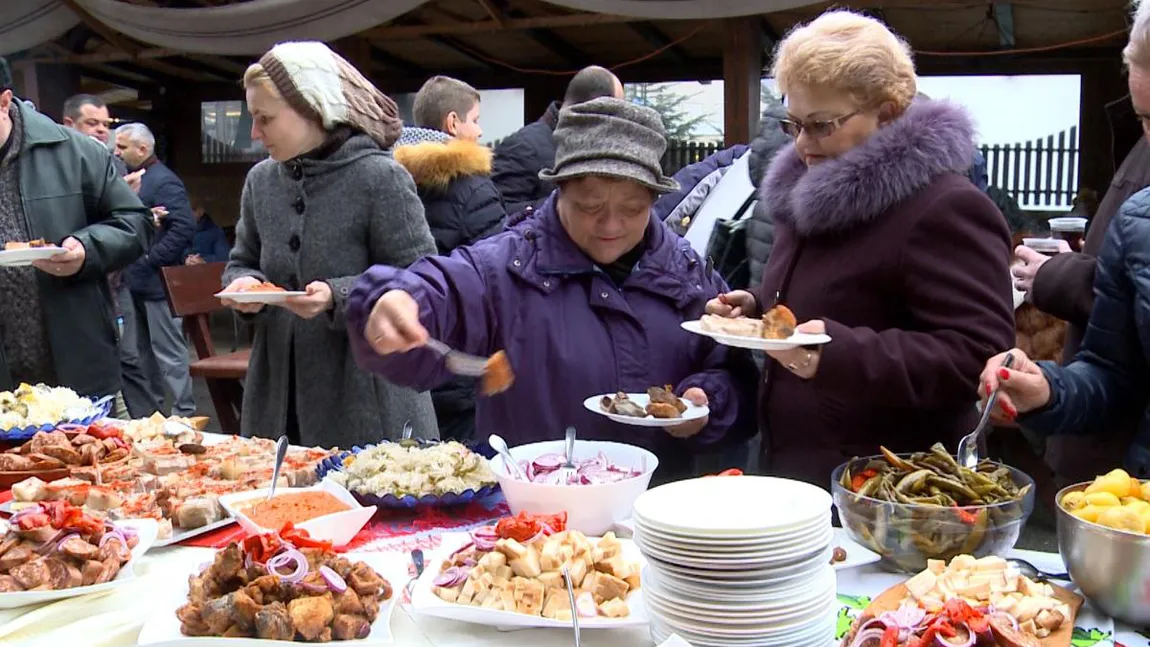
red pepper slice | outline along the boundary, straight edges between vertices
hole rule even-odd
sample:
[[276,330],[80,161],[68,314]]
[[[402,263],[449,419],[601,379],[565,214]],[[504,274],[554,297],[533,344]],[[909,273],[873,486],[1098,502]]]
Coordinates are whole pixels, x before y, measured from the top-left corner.
[[874,477],[878,473],[873,469],[868,469],[853,476],[851,482],[851,489],[855,492],[859,491],[862,487],[870,478]]
[[298,548],[315,548],[327,550],[332,550],[333,546],[332,542],[313,539],[306,530],[297,528],[289,521],[284,525],[279,534],[280,538],[293,544]]
[[48,514],[42,513],[33,513],[19,518],[16,525],[23,531],[28,531],[51,524],[51,519]]
[[898,647],[900,629],[896,626],[888,626],[884,632],[880,642],[880,647]]
[[740,476],[745,475],[743,471],[737,468],[731,468],[718,473],[718,476]]
[[961,508],[957,505],[952,506],[958,519],[963,523],[967,525],[974,525],[978,522],[978,517],[977,513],[970,512]]

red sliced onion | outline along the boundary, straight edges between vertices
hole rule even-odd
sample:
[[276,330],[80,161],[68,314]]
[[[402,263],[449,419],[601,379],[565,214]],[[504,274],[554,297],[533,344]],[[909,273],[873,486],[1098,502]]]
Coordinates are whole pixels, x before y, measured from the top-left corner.
[[[857,632],[849,647],[878,647],[883,637],[885,629],[872,628],[871,629],[861,630]],[[872,644],[867,644],[871,640],[876,641]]]
[[477,561],[473,558],[470,557],[462,561],[462,566],[473,567],[477,565]]
[[98,543],[98,547],[102,547],[112,538],[116,538],[120,540],[122,544],[126,546],[128,540],[118,528],[113,530],[107,531],[103,534]]
[[329,592],[329,587],[325,585],[307,583],[305,582],[300,582],[297,586],[305,591],[314,594],[323,594]]
[[908,605],[904,605],[899,607],[896,611],[884,613],[880,617],[889,618],[895,625],[901,629],[912,629],[918,627],[926,617],[926,612],[921,607]]
[[318,570],[330,590],[336,593],[341,593],[347,590],[347,583],[339,574],[329,567],[325,565],[321,565]]
[[935,641],[942,647],[972,647],[976,640],[976,636],[974,632],[969,630],[965,625],[961,625],[955,628],[961,633],[966,633],[966,638],[952,641],[944,637],[940,634],[936,634]]
[[35,505],[22,509],[11,516],[9,520],[9,523],[14,526],[18,520],[33,514],[44,512],[44,508],[39,504],[35,504]]
[[457,556],[470,548],[474,547],[475,545],[474,541],[469,541],[463,546],[451,554],[449,561],[454,560]]
[[468,575],[468,570],[461,567],[452,567],[445,570],[437,576],[433,581],[433,585],[442,588],[450,588],[458,585],[466,580]]
[[62,550],[63,544],[69,539],[73,537],[81,537],[78,533],[73,532],[67,534],[58,540],[55,545],[57,551]]
[[565,462],[565,456],[553,453],[538,456],[532,463],[536,471],[549,471],[557,469],[563,466]]
[[1015,631],[1019,631],[1019,624],[1016,618],[1012,615],[1006,612],[1002,611],[997,611],[988,615],[992,618],[1000,618],[1008,620]]
[[68,531],[62,530],[58,530],[53,536],[34,549],[36,553],[42,555],[46,554],[58,546],[58,540]]
[[[307,575],[309,568],[306,556],[294,549],[288,549],[281,552],[267,561],[266,568],[269,573],[276,576],[285,582],[293,584],[299,582]],[[293,569],[290,573],[285,574],[278,571],[282,566]]]

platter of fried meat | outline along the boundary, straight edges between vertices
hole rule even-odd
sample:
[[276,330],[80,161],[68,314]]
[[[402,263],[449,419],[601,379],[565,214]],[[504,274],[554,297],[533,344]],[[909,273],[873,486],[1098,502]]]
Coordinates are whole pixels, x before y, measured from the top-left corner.
[[857,618],[841,643],[841,647],[908,647],[935,643],[958,646],[1013,647],[1071,647],[1075,617],[1084,599],[1063,588],[1029,579],[1002,558],[993,556],[978,558],[961,554],[949,562],[930,560],[926,569],[883,593]]
[[689,332],[710,337],[720,344],[735,347],[754,350],[784,350],[807,346],[815,346],[828,343],[832,340],[828,335],[796,332],[797,320],[792,311],[784,305],[776,305],[759,318],[739,317],[730,318],[706,314],[698,320],[682,322],[681,327]]
[[152,520],[142,519],[111,522],[95,517],[64,501],[52,501],[25,509],[0,524],[0,609],[16,608],[110,590],[134,578],[131,566],[152,544],[156,538],[157,524]]
[[627,393],[620,391],[613,395],[607,394],[591,396],[584,401],[584,408],[607,417],[616,422],[629,425],[651,427],[668,427],[700,419],[709,415],[709,409],[706,405],[700,406],[682,398],[675,396],[671,385],[660,387],[649,387],[646,393]]
[[185,586],[175,588],[142,628],[139,645],[162,644],[168,647],[205,644],[205,638],[226,638],[228,646],[249,647],[305,642],[316,643],[342,643],[363,647],[389,644],[392,639],[389,625],[395,598],[393,585],[385,575],[387,554],[337,554],[329,542],[315,540],[306,532],[287,524],[279,532],[254,535],[221,549],[208,563],[190,566]]

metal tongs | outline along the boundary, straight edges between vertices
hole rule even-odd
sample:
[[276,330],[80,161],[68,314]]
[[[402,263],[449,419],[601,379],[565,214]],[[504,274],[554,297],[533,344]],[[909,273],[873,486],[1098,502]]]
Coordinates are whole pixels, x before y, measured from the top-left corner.
[[578,618],[578,613],[576,605],[576,599],[568,569],[565,563],[561,569],[569,597],[570,607],[574,637],[574,643],[575,647],[580,647],[580,630]]

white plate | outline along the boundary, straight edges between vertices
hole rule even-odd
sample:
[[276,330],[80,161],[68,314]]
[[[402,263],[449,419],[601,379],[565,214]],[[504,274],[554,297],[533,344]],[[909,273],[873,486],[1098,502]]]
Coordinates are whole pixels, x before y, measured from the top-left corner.
[[881,556],[851,539],[846,531],[841,528],[834,528],[835,535],[832,545],[842,548],[847,554],[846,560],[833,564],[835,571],[855,568],[877,562],[881,560]]
[[[297,527],[308,531],[313,538],[323,541],[330,541],[336,546],[343,546],[349,543],[368,522],[378,509],[374,506],[366,507],[359,503],[348,490],[330,479],[325,479],[319,483],[305,488],[277,488],[276,494],[311,491],[321,491],[329,493],[342,502],[350,506],[350,509],[326,515],[296,524]],[[235,517],[239,524],[251,534],[260,534],[278,531],[280,529],[264,528],[244,514],[244,504],[254,499],[261,500],[267,496],[268,489],[252,491],[221,496],[220,503],[229,514]]]
[[[196,637],[184,636],[180,630],[181,624],[175,612],[187,602],[187,583],[189,578],[200,566],[191,566],[186,574],[177,578],[181,585],[159,588],[165,598],[144,625],[139,635],[137,644],[170,647],[280,647],[297,646],[305,643],[247,638]],[[353,562],[361,561],[367,564],[388,580],[393,592],[391,598],[384,602],[367,638],[361,640],[335,641],[328,644],[342,644],[358,647],[377,647],[391,644],[393,640],[390,624],[396,601],[405,580],[406,566],[402,563],[403,557],[399,554],[375,553],[348,553],[342,555]]]
[[[429,559],[427,568],[415,586],[412,595],[412,609],[418,614],[501,628],[560,628],[570,630],[570,622],[561,621],[507,611],[497,611],[452,603],[443,600],[434,593],[432,582],[440,572],[441,559]],[[648,621],[640,590],[629,593],[626,600],[631,615],[621,618],[579,618],[580,629],[610,629],[626,627],[645,626]],[[465,533],[445,533],[441,545],[442,555],[449,555],[470,540]],[[640,568],[645,567],[646,561],[632,541],[621,539],[622,551],[625,559],[639,564]]]
[[818,570],[825,566],[829,567],[831,554],[831,549],[824,549],[794,562],[765,568],[734,570],[711,569],[682,565],[665,561],[653,553],[646,553],[647,558],[653,560],[652,565],[662,573],[677,575],[682,578],[694,578],[700,582],[715,585],[727,585],[743,587],[766,586]]
[[825,334],[796,333],[786,339],[768,339],[756,337],[729,335],[704,330],[698,320],[681,322],[681,327],[691,333],[710,337],[720,344],[733,347],[755,350],[786,350],[806,346],[822,345],[831,342],[831,337]]
[[667,562],[685,567],[702,569],[709,571],[734,571],[748,573],[775,568],[805,559],[809,555],[825,552],[833,534],[829,529],[824,535],[809,538],[809,541],[782,550],[732,556],[728,554],[722,555],[686,551],[670,548],[648,541],[644,535],[637,536],[635,540],[645,554]]
[[704,537],[687,537],[683,535],[665,532],[661,529],[636,520],[633,534],[641,534],[644,540],[676,550],[720,556],[731,554],[772,552],[784,550],[806,542],[812,537],[831,532],[831,525],[825,519],[815,519],[809,524],[784,533],[765,535],[753,539],[738,541],[725,541]]
[[11,250],[0,250],[0,266],[16,267],[30,265],[32,261],[39,260],[43,260],[68,250],[58,246],[43,247]]
[[[601,408],[599,403],[603,397],[612,397],[616,394],[602,394],[587,398],[583,403],[586,409],[620,423],[634,426],[647,427],[668,427],[703,418],[709,414],[709,406],[698,406],[684,399],[680,400],[688,406],[680,418],[656,418],[649,415],[643,418],[622,415],[606,412]],[[628,398],[635,404],[644,408],[649,404],[649,396],[645,393],[628,393]]]
[[286,301],[288,297],[299,296],[306,296],[307,292],[297,291],[245,291],[243,292],[221,292],[214,295],[219,298],[232,300],[237,303],[243,303],[248,304],[252,303],[275,304],[280,304]]
[[173,528],[173,532],[170,537],[162,539],[157,539],[153,546],[157,547],[164,547],[180,543],[185,540],[193,538],[227,526],[237,521],[232,517],[227,517],[207,525],[191,529],[177,528]]
[[770,477],[748,476],[706,477],[674,482],[649,490],[640,496],[634,504],[635,518],[641,518],[645,526],[657,529],[665,527],[684,534],[721,537],[742,536],[754,537],[769,532],[808,522],[812,519],[825,517],[828,526],[830,522],[831,495],[820,487],[799,481]]
[[833,569],[823,567],[820,572],[814,572],[800,585],[783,588],[787,595],[769,597],[753,592],[750,597],[736,604],[729,601],[722,601],[686,594],[677,587],[667,587],[648,567],[641,572],[644,580],[645,603],[650,607],[661,604],[674,609],[679,613],[695,613],[722,618],[729,616],[744,620],[754,617],[772,617],[789,610],[795,619],[804,617],[800,612],[826,602],[827,596],[836,590],[836,578]]
[[[132,559],[124,565],[112,581],[105,583],[59,590],[45,591],[31,591],[0,593],[0,609],[13,609],[37,604],[104,592],[117,588],[135,579],[133,564],[143,556],[147,550],[153,546],[159,528],[154,520],[145,519],[113,521],[115,527],[136,529],[139,540],[137,546],[132,549]],[[7,532],[8,526],[7,521],[0,521],[0,534]]]

